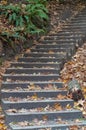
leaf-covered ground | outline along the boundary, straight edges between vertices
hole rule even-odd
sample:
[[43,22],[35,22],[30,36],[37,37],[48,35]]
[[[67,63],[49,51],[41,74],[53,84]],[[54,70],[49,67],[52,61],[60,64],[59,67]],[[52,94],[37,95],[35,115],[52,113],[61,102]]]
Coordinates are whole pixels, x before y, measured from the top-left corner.
[[73,79],[76,79],[80,85],[81,86],[81,90],[82,90],[84,96],[84,100],[80,100],[77,102],[75,102],[75,106],[76,108],[81,110],[83,113],[84,118],[86,118],[86,43],[84,43],[84,45],[78,49],[76,53],[69,62],[65,63],[63,70],[61,72],[61,81],[62,81],[66,84],[64,85],[68,87],[68,82]]

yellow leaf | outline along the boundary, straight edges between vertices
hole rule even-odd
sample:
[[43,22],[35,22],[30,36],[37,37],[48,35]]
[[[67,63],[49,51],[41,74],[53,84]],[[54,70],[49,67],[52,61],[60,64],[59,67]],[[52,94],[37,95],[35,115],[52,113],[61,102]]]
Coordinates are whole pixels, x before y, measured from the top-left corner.
[[69,104],[67,104],[66,107],[67,109],[71,109],[71,105]]
[[58,103],[55,103],[53,107],[54,107],[54,109],[58,111],[62,110],[62,106]]

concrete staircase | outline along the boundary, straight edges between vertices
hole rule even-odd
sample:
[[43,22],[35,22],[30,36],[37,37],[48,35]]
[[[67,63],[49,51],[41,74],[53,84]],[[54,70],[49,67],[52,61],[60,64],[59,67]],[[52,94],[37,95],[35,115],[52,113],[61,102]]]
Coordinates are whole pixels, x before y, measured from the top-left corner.
[[30,52],[26,53],[21,57],[19,58],[17,62],[12,62],[10,68],[7,69],[5,74],[3,76],[3,80],[1,92],[2,100],[1,98],[2,104],[2,105],[6,118],[6,123],[9,127],[12,130],[70,130],[70,126],[76,125],[81,126],[86,126],[86,121],[76,121],[76,119],[78,119],[82,118],[82,112],[78,110],[74,109],[74,101],[68,98],[67,95],[67,90],[68,89],[64,88],[63,83],[57,81],[60,76],[60,71],[62,68],[65,62],[67,62],[75,53],[77,48],[81,46],[83,46],[82,45],[86,39],[86,9],[84,9],[74,18],[66,25],[64,25],[63,30],[57,33],[52,35],[46,36],[45,37],[43,41],[39,41],[39,44],[35,45],[31,50]]

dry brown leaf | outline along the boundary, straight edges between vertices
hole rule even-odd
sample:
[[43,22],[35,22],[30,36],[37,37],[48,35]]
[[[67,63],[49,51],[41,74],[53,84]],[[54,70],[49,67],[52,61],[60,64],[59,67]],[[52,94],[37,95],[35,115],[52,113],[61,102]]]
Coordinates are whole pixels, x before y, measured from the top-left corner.
[[47,53],[52,54],[53,54],[55,53],[51,50]]
[[53,107],[55,110],[60,111],[62,110],[62,106],[58,103],[55,103]]
[[58,100],[62,100],[66,98],[67,97],[61,94],[58,94],[57,97]]
[[28,49],[27,48],[26,53],[30,53],[31,51],[32,50]]
[[7,128],[4,124],[0,123],[0,130],[7,130]]
[[34,100],[37,100],[38,98],[37,94],[35,92],[34,94],[31,98]]
[[3,120],[4,119],[4,115],[0,115],[0,120]]
[[70,130],[78,130],[78,126],[76,125],[71,126],[70,127],[69,126]]
[[41,118],[46,121],[48,120],[48,116],[46,115],[45,115]]

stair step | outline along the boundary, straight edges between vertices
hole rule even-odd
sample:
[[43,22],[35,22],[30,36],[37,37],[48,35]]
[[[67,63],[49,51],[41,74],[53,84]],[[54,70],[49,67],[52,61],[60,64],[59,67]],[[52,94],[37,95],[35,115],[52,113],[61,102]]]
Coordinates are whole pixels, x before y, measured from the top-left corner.
[[[77,35],[81,35],[85,36],[85,34],[83,32],[79,31],[75,31],[67,30],[69,31],[61,30],[63,31],[59,31],[58,33],[51,34],[48,36],[64,36]],[[79,23],[77,22],[79,21],[75,22],[75,23]],[[73,21],[73,23],[74,23],[74,22]]]
[[[79,40],[81,37],[84,41],[85,39],[85,35],[80,33],[81,34],[73,33],[64,33],[66,32],[62,33],[64,32],[60,32],[56,35],[57,34],[54,34],[47,36],[44,37],[44,40],[58,40],[58,38],[61,39],[65,39],[66,36],[67,40],[69,36],[70,38],[71,39]],[[71,24],[71,26],[72,26],[72,25]]]
[[86,20],[82,20],[81,22],[80,19],[78,23],[78,19],[77,21],[72,21],[67,23],[73,25],[74,24],[81,25],[82,23],[82,25],[86,24],[86,22],[85,24]]
[[75,47],[70,48],[72,47],[68,48],[65,47],[65,48],[60,47],[58,48],[45,48],[35,49],[37,48],[31,49],[31,52],[40,53],[38,52],[47,53],[54,53],[63,52],[67,52],[69,56],[70,55],[73,55],[75,52]]
[[2,91],[2,95],[1,93],[2,97],[3,98],[7,98],[11,96],[14,97],[19,97],[24,98],[28,96],[32,96],[34,93],[38,96],[40,97],[43,96],[43,97],[48,96],[58,96],[56,95],[61,94],[66,95],[67,94],[67,90],[56,90],[52,89],[54,90],[46,90],[48,91],[44,90],[37,90],[33,91],[35,90],[32,91],[28,90],[30,91],[26,90],[28,91],[21,90],[23,91],[18,91],[14,92],[16,91],[6,92]]
[[53,81],[51,80],[55,81],[58,80],[59,76],[60,78],[59,74],[55,74],[45,75],[27,75],[29,74],[25,75],[26,74],[22,75],[17,74],[15,75],[10,75],[4,74],[3,76],[3,80],[8,82],[12,82],[16,81],[20,82],[25,81],[41,81],[39,82],[44,81],[51,81],[49,80]]
[[[73,38],[69,39],[63,39],[57,40],[59,39],[55,40],[45,40],[40,42],[43,43],[55,43],[55,42],[59,44],[60,44],[64,43],[63,44],[67,43],[65,44],[69,43],[68,44],[72,43],[76,43],[82,41],[82,39],[81,38],[75,39],[71,39]],[[71,29],[66,27],[63,29],[68,30],[66,29],[70,30]],[[71,28],[72,31],[74,28]],[[85,29],[84,28],[84,30],[85,30]],[[38,43],[38,45],[39,45],[39,44]],[[62,46],[63,46],[63,45],[62,44]]]
[[71,19],[73,20],[86,20],[86,16],[84,17],[77,17]]
[[[57,62],[55,63],[59,62],[57,63],[61,62],[62,58],[64,62],[62,63],[64,63],[66,58],[64,57],[60,57],[54,58],[56,57],[52,57],[46,58],[48,57],[43,57],[39,58],[39,57],[34,58],[34,57],[29,58],[27,57],[22,57],[24,58],[19,58],[18,61],[21,62],[26,62],[33,63],[34,61],[34,65],[36,63],[43,63],[48,62],[46,63],[50,62],[48,63],[52,62],[50,63],[54,62],[53,63]],[[71,54],[69,52],[68,57],[68,58],[73,54]]]
[[[55,42],[49,41],[48,44],[45,40],[45,43],[41,44],[39,44],[35,47],[37,48],[32,49],[32,51],[36,50],[37,51],[43,52],[46,51],[49,53],[50,51],[53,51],[55,53],[59,47],[60,48],[61,48],[65,50],[62,52],[66,52],[68,56],[68,57],[72,56],[75,52],[77,48],[76,46],[81,46],[79,45],[83,42],[79,42],[79,44],[77,41],[77,44],[72,43],[70,44],[66,43],[66,44],[59,45],[61,44]],[[64,48],[62,48],[62,47],[63,47]],[[51,53],[52,53],[53,52],[51,52]],[[49,52],[48,52],[48,51],[49,51]]]
[[86,14],[79,14],[74,17],[86,17]]
[[[63,122],[69,122],[65,124],[66,123],[59,123],[59,120],[58,122],[50,120],[50,122],[49,120],[47,124],[40,125],[28,126],[23,127],[16,124],[18,123],[12,124],[11,122],[10,126],[11,130],[47,130],[45,129],[54,130],[70,130],[70,125],[71,127],[74,126],[85,126],[86,124],[85,120],[84,122],[76,123],[70,120],[70,121],[67,120]],[[55,120],[55,119],[54,118],[54,120]],[[28,124],[29,124],[29,123],[28,122]],[[82,129],[82,128],[81,127],[81,129]]]
[[52,63],[54,62],[42,63],[37,63],[33,62],[35,63],[22,62],[15,62],[11,63],[11,67],[16,68],[58,68],[59,69],[60,68],[61,69],[63,65],[63,63],[56,61],[58,62]]
[[69,59],[72,54],[68,53],[70,54],[67,54],[67,57],[48,57],[50,58],[45,57],[39,58],[40,57],[32,58],[27,58],[29,57],[25,58],[27,57],[21,58],[19,58],[18,62],[26,63],[31,64],[35,64],[33,65],[37,64],[41,64],[44,63],[42,64],[47,63],[53,64],[51,63],[55,64],[54,63],[60,64],[62,62],[63,65],[65,62],[66,61]]
[[57,53],[51,54],[47,53],[43,53],[39,52],[41,53],[27,53],[23,55],[25,56],[18,59],[18,60],[22,59],[23,61],[23,58],[29,57],[27,58],[31,57],[35,57],[33,58],[37,57],[41,57],[39,58],[43,57],[44,58],[45,57],[50,58],[54,57],[57,58],[61,58],[62,56],[62,58],[66,56],[68,54],[65,52],[59,52],[56,54]]
[[57,35],[55,38],[55,36],[53,37],[54,36],[46,38],[45,37],[44,41],[40,41],[43,43],[49,42],[47,43],[55,42],[59,44],[61,43],[62,45],[62,43],[65,44],[66,43],[67,45],[67,43],[71,44],[71,41],[73,44],[73,41],[76,45],[76,42],[79,42],[85,39],[86,38],[82,38],[82,36],[80,39],[80,37],[76,39],[75,40],[74,42],[74,38],[73,40],[71,36],[70,41],[70,43],[68,38],[67,41],[64,41],[64,38],[60,38],[59,42],[58,39]]
[[44,52],[42,53],[47,53],[51,51],[54,53],[58,53],[68,51],[66,50],[71,51],[71,49],[69,48],[64,48],[60,47],[58,48],[49,48],[39,49],[35,49],[37,48],[31,49],[32,54],[33,53],[37,53],[42,52],[40,53]]
[[[72,24],[74,25],[70,24],[66,24],[68,25],[63,25],[64,29],[65,27],[72,28],[85,28],[86,25],[85,24],[83,25],[79,24],[81,25],[76,25]],[[75,38],[78,39],[80,37]],[[69,36],[69,38],[70,38],[70,37]],[[74,37],[73,36],[73,38],[74,38]]]
[[81,118],[82,116],[80,111],[78,110],[68,110],[66,111],[60,111],[52,112],[46,111],[48,112],[37,112],[39,113],[35,112],[31,113],[33,112],[26,113],[14,114],[9,114],[9,116],[6,112],[7,117],[6,115],[6,120],[7,122],[6,123],[14,122],[18,122],[22,121],[26,120],[25,121],[33,119],[32,120],[35,118],[39,118],[39,119],[43,117],[43,116],[47,116],[49,120],[52,120],[58,117],[62,118],[63,119],[75,119],[75,116],[77,118]]
[[[78,22],[74,23],[73,22],[73,26],[71,23],[69,23],[66,25],[63,26],[65,27],[85,27],[86,25],[84,22],[81,26],[81,23],[76,23]],[[78,36],[74,35],[76,36],[69,36],[72,37],[79,38],[79,36],[82,37],[84,37],[84,35],[76,35]]]
[[10,68],[6,69],[6,72],[4,73],[9,74],[28,74],[41,73],[46,73],[44,74],[49,73],[53,73],[51,74],[55,73],[53,74],[59,73],[60,70],[58,69],[50,68],[52,69],[48,68],[50,69],[43,68],[45,69],[39,68],[40,69],[34,68]]
[[36,100],[38,101],[35,100],[31,101],[33,100],[28,100],[28,101],[22,98],[21,101],[16,102],[8,101],[7,101],[4,99],[0,100],[2,101],[2,105],[4,110],[11,109],[21,109],[22,108],[27,109],[33,107],[31,108],[36,107],[42,107],[48,105],[56,104],[59,103],[64,106],[67,105],[71,106],[72,108],[74,104],[73,100],[69,99],[63,99],[65,100],[57,99],[57,97],[55,101],[55,97],[53,100],[53,98],[51,99],[50,97],[50,100],[47,96],[45,100]]
[[[86,33],[85,27],[81,28],[83,27],[79,28],[75,27],[77,28],[73,27],[69,28],[71,27],[64,27],[63,29],[66,31],[70,30],[73,31],[71,30],[76,31],[84,31],[82,32]],[[72,39],[72,41],[73,41],[73,40]]]
[[4,106],[4,110],[13,109],[20,109],[24,108],[25,109],[29,109],[41,107],[46,107],[48,105],[52,106],[56,104],[58,105],[59,104],[63,106],[63,108],[68,106],[73,107],[74,103],[73,100],[69,99],[59,100],[55,99],[57,100],[54,99],[48,100],[49,99],[36,101],[35,100],[31,102],[32,101],[27,101],[23,102],[25,101],[18,102],[14,102],[6,101],[3,99],[2,100],[2,105]]
[[[71,39],[79,39],[85,37],[82,35],[76,35],[72,34],[71,36],[71,34],[64,36],[66,35],[60,35],[59,37],[57,33],[57,36],[46,36],[45,35],[44,40],[58,40],[62,39],[60,40],[65,39],[63,40],[68,39],[70,40]],[[72,24],[70,25],[69,23],[68,25],[64,25],[64,26],[68,26],[68,27],[72,26]],[[77,25],[76,23],[75,27]],[[78,24],[78,26],[79,26],[79,25]]]
[[[40,49],[51,48],[49,49],[61,47],[68,48],[74,47],[75,49],[75,46],[73,42],[69,43],[66,42],[66,43],[61,44],[57,42],[54,42],[50,41],[47,43],[45,42],[47,41],[43,42],[42,44],[38,44],[36,47],[36,49]],[[45,43],[46,43],[46,44],[45,45]]]
[[2,101],[2,105],[4,106],[4,110],[13,109],[20,109],[24,108],[25,109],[29,109],[37,107],[47,107],[45,106],[50,105],[61,104],[63,106],[70,105],[72,108],[74,104],[74,101],[70,99],[58,100],[52,100],[54,99],[49,100],[45,99],[47,100],[34,101],[30,102],[32,101],[24,101],[26,102],[22,101],[17,103],[15,102],[9,102],[11,101],[6,102],[3,98]]
[[[32,83],[25,82],[27,83],[21,82],[23,83],[18,83],[14,82],[16,83],[12,83],[6,82],[7,83],[3,82],[2,85],[2,91],[4,89],[16,89],[14,88],[19,87],[23,88],[23,89],[28,87],[29,86],[33,85],[38,86],[42,88],[43,88],[50,85],[51,86],[55,87],[60,88],[62,89],[63,87],[63,83],[61,82],[36,82],[38,83],[34,82],[33,83],[31,82]],[[11,85],[11,88],[10,87]]]

